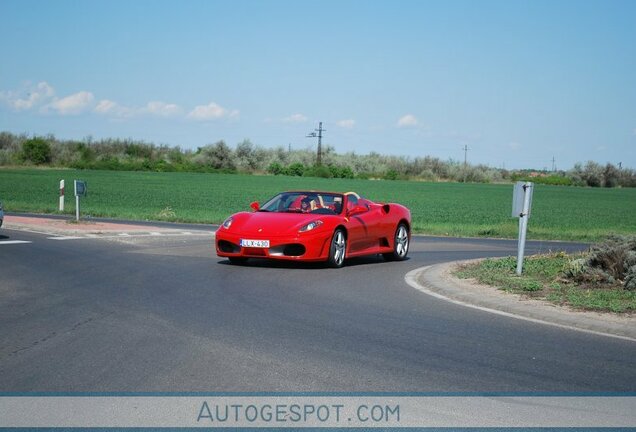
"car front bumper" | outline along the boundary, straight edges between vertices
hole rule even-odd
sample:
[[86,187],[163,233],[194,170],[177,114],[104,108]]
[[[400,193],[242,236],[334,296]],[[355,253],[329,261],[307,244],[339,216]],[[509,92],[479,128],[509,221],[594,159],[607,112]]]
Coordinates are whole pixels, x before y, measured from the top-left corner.
[[[258,258],[299,261],[324,261],[328,259],[331,232],[304,233],[294,236],[271,237],[235,234],[221,228],[216,232],[215,239],[216,252],[219,257]],[[240,247],[241,239],[260,240],[269,240],[269,248]]]

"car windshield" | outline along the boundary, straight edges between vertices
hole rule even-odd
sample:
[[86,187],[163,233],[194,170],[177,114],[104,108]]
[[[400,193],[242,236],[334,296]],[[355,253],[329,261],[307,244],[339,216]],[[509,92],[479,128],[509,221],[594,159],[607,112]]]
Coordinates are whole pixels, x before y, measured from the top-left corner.
[[343,195],[317,192],[285,192],[277,195],[262,205],[259,211],[264,212],[293,213],[305,213],[334,215],[342,213]]

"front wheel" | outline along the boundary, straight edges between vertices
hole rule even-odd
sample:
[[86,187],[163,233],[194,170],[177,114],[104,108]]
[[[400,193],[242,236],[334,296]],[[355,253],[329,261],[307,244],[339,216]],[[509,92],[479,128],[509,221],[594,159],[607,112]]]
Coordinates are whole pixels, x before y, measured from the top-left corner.
[[388,253],[382,254],[386,260],[393,261],[391,260],[400,261],[405,260],[407,256],[409,247],[409,234],[407,226],[404,223],[400,223],[397,228],[395,232],[394,239],[394,249],[392,253]]
[[334,233],[331,241],[329,253],[328,264],[331,267],[335,268],[339,268],[343,266],[345,257],[346,249],[346,237],[344,231],[341,229],[337,229]]

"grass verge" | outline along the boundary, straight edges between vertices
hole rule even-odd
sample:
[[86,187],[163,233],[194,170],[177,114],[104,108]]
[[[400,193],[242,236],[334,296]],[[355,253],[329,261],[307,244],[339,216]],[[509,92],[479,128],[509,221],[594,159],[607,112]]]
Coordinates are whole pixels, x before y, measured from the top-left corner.
[[457,277],[464,279],[475,279],[480,283],[493,286],[504,291],[523,295],[527,297],[544,300],[559,305],[568,306],[574,309],[619,313],[636,313],[636,291],[629,291],[618,285],[598,285],[580,284],[567,278],[566,274],[573,261],[583,258],[584,254],[569,255],[561,252],[556,253],[526,257],[522,275],[516,276],[516,257],[486,259],[480,262],[463,265],[453,273]]

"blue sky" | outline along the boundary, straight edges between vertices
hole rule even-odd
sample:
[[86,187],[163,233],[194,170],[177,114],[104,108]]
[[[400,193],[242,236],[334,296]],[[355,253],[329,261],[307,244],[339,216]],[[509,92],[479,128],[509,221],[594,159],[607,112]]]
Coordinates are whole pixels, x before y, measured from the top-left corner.
[[233,146],[246,138],[263,147],[307,148],[317,143],[305,137],[322,121],[327,132],[323,141],[341,153],[351,151],[464,160],[463,146],[467,145],[469,162],[509,168],[551,168],[553,156],[558,168],[568,169],[577,161],[611,162],[636,169],[636,1],[450,1],[245,1],[143,1],[58,1],[0,0],[0,130],[32,134],[52,133],[60,138],[121,137],[192,148],[222,140]]

